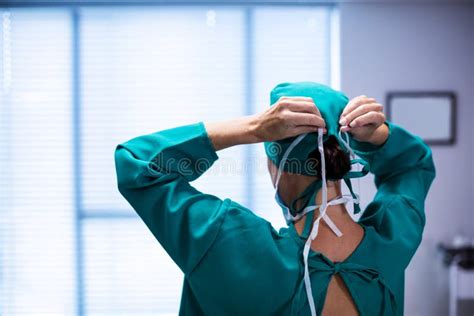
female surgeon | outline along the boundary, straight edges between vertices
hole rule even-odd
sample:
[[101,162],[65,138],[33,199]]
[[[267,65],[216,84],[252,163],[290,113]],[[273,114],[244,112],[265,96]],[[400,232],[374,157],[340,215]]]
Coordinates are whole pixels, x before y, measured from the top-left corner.
[[[277,84],[270,94],[271,107],[262,113],[219,123],[196,123],[137,137],[118,145],[115,154],[115,159],[119,190],[136,211],[162,246],[185,274],[179,315],[403,315],[404,272],[420,242],[425,221],[424,202],[435,173],[430,149],[417,137],[385,119],[381,106],[372,98],[360,96],[349,101],[345,95],[326,86],[311,82]],[[269,223],[238,203],[198,191],[189,184],[206,171],[218,157],[215,152],[231,146],[264,142],[270,175],[276,190],[276,198],[289,225],[277,231]],[[361,177],[368,172],[374,173],[377,192],[356,223],[352,215],[360,210],[358,196],[352,189],[351,178]],[[347,185],[350,194],[342,194],[341,185]],[[355,206],[346,209],[349,202]]]

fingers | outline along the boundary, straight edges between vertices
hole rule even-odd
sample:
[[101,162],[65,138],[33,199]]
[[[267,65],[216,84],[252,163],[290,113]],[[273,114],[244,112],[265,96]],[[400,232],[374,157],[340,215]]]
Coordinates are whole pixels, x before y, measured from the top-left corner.
[[302,112],[313,113],[319,115],[320,115],[320,112],[316,105],[311,97],[281,97],[278,102],[280,106],[290,109],[291,111],[298,112]]
[[367,96],[363,95],[356,97],[351,100],[350,101],[343,111],[341,115],[343,117],[345,116],[361,105],[364,104],[371,103],[375,103],[375,99],[373,98],[368,98]]
[[322,116],[313,99],[309,97],[300,97],[281,97],[278,101],[278,106],[284,121],[288,127],[288,133],[293,136],[305,133],[317,132],[319,128],[323,128],[323,133],[327,132],[326,127],[325,129],[326,124]]
[[352,128],[347,126],[341,126],[340,130],[342,131],[340,132],[348,132],[352,130]]
[[320,115],[320,113],[315,104],[311,102],[299,101],[301,102],[291,102],[287,103],[286,107],[291,111],[294,112],[311,113],[316,115]]
[[377,126],[383,124],[385,120],[385,116],[383,112],[369,112],[367,113],[362,115],[353,120],[350,125],[351,128],[360,127],[370,124],[373,124]]
[[324,119],[320,116],[308,113],[289,112],[286,116],[286,120],[287,122],[291,122],[291,125],[296,127],[303,126],[312,126],[316,128],[321,127],[325,127],[326,125]]
[[313,99],[311,97],[297,96],[283,96],[279,98],[278,102],[281,101],[287,100],[302,101],[308,101],[313,102]]
[[[355,120],[360,117],[364,115],[372,112],[377,113],[381,113],[384,118],[382,111],[384,107],[380,104],[376,102],[375,98],[370,98],[364,95],[362,95],[352,99],[344,109],[339,122],[341,126],[341,131],[344,132],[350,131],[353,127],[366,125],[373,123],[377,123],[380,118],[380,115],[372,116],[374,115],[365,116],[363,120],[359,120],[356,124]],[[374,119],[374,122],[370,122],[366,121],[368,119]]]
[[342,126],[346,126],[355,127],[352,125],[355,119],[365,114],[372,112],[381,112],[383,108],[384,107],[380,104],[376,103],[364,103],[366,104],[361,104],[357,107],[351,112],[341,118],[340,123]]
[[316,131],[320,127],[325,127],[325,122],[311,97],[281,97],[278,102],[278,106],[283,119],[287,124],[287,126],[302,133]]

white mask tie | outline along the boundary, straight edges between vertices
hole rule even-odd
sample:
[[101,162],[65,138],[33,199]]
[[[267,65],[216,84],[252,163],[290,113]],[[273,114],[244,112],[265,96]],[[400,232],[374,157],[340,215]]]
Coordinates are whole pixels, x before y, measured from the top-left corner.
[[[290,153],[303,139],[307,134],[301,134],[292,142],[285,152],[279,164],[275,184],[275,198],[285,210],[285,220],[294,222],[297,221],[310,212],[319,209],[319,215],[313,223],[311,231],[308,238],[305,243],[303,251],[304,271],[304,280],[308,301],[312,316],[317,316],[315,304],[313,297],[309,272],[308,258],[312,242],[317,236],[321,219],[325,221],[329,227],[338,237],[342,236],[342,233],[326,213],[328,206],[350,203],[350,201],[359,203],[359,195],[354,199],[352,195],[344,195],[330,201],[327,200],[327,193],[326,170],[323,139],[323,129],[318,127],[318,149],[320,153],[321,168],[322,192],[322,200],[321,205],[315,205],[306,207],[301,212],[294,216],[290,212],[288,207],[280,202],[278,194],[278,187],[285,163]],[[349,145],[348,140],[344,140],[339,129],[339,137],[350,153],[351,159],[356,156]]]

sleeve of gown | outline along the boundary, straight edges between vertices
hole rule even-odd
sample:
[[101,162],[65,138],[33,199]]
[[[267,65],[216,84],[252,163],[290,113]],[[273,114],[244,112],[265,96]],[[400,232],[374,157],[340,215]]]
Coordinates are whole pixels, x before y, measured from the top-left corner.
[[411,134],[402,128],[388,121],[389,135],[384,145],[377,146],[367,143],[359,142],[354,139],[350,140],[350,145],[359,156],[368,162],[370,171],[374,176],[377,192],[373,201],[368,205],[359,222],[369,226],[373,226],[382,238],[387,247],[391,249],[395,258],[405,258],[407,264],[419,245],[425,222],[424,202],[435,175],[435,169],[430,148],[418,137]]
[[222,200],[212,195],[202,193],[194,188],[189,183],[197,178],[207,170],[218,157],[208,136],[203,123],[193,124],[175,128],[137,137],[118,145],[115,151],[115,160],[118,188],[120,192],[135,210],[159,242],[184,273],[188,273],[198,264],[213,242],[218,232],[226,212],[227,206],[230,200]]

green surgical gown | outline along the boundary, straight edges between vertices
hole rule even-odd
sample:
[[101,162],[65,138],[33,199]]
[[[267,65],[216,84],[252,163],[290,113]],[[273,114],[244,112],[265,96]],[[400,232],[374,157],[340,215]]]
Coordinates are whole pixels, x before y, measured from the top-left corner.
[[[305,239],[298,235],[293,225],[275,230],[270,223],[236,202],[198,191],[190,183],[206,171],[218,158],[202,122],[137,137],[118,145],[115,152],[115,159],[119,190],[135,210],[159,242],[184,273],[184,280],[179,315],[310,315],[303,279],[304,264],[302,252]],[[421,241],[425,222],[424,201],[435,174],[431,151],[420,139],[395,124],[388,122],[389,137],[383,145],[377,146],[351,139],[350,143],[356,154],[367,161],[374,176],[377,192],[374,199],[365,209],[359,221],[365,232],[362,242],[347,259],[341,262],[333,262],[321,253],[310,251],[309,264],[311,284],[318,315],[322,312],[329,282],[332,276],[338,273],[347,286],[360,315],[403,315],[404,272]]]

